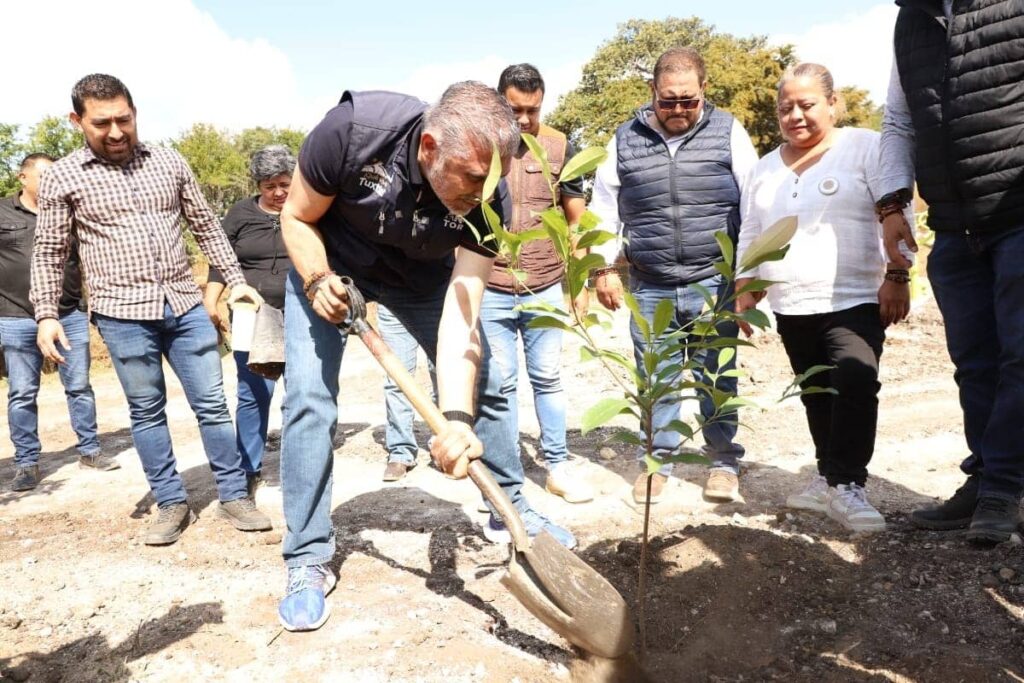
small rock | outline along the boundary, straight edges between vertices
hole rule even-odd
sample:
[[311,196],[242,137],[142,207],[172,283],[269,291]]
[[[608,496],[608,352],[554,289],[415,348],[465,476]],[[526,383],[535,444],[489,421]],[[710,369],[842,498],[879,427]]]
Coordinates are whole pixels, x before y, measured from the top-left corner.
[[732,519],[735,524],[746,526],[747,522],[746,518],[742,515],[737,512],[733,514]]
[[87,620],[95,616],[96,610],[91,606],[81,606],[76,608],[73,614],[76,619],[83,620]]
[[53,634],[53,628],[50,626],[46,626],[41,628],[38,633],[40,637],[46,638]]
[[985,587],[996,587],[1000,585],[1000,580],[995,574],[987,573],[982,576],[981,581],[981,585]]
[[818,626],[821,631],[827,634],[831,635],[836,634],[837,630],[837,624],[835,620],[829,619],[823,619],[818,622]]
[[1009,581],[1014,578],[1015,574],[1016,574],[1015,570],[1009,567],[1002,567],[998,572],[999,578],[1005,581]]
[[0,616],[0,626],[11,630],[15,630],[22,624],[22,620],[20,616],[13,612],[9,612]]
[[282,539],[282,533],[279,531],[270,531],[262,534],[262,540],[265,545],[276,545],[281,543]]
[[950,631],[950,629],[948,625],[944,623],[942,623],[940,629],[941,633],[944,635],[948,635]]
[[599,451],[599,457],[604,460],[611,460],[617,458],[617,453],[614,449],[607,447],[602,447]]

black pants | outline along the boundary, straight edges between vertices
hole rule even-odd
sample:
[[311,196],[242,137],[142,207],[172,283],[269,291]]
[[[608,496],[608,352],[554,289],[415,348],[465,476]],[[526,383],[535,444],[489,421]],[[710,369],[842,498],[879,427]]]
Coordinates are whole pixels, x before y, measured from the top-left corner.
[[837,393],[815,393],[801,396],[815,448],[819,473],[826,478],[830,486],[853,483],[864,485],[868,476],[867,467],[873,453],[877,423],[879,382],[878,369],[885,335],[877,304],[864,304],[837,312],[806,315],[776,315],[778,329],[795,373],[799,374],[816,365],[834,366],[829,370],[813,375],[803,383],[803,387],[826,387],[835,389]]

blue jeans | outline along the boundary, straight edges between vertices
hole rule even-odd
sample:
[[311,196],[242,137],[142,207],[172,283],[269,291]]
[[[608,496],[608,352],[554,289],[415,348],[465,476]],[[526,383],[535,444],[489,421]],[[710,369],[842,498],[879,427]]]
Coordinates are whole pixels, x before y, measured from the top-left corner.
[[[673,300],[675,307],[675,314],[666,332],[669,333],[688,325],[701,314],[705,302],[700,293],[687,285],[671,286],[654,285],[633,277],[631,290],[643,315],[649,322],[653,320],[655,307],[663,299]],[[702,428],[705,443],[704,453],[711,461],[713,468],[725,469],[738,474],[740,458],[744,456],[744,448],[735,442],[738,424],[736,414],[723,414]],[[681,434],[662,429],[671,422],[680,419],[680,402],[678,394],[658,400],[653,411],[654,455],[675,450],[681,444]],[[693,353],[692,358],[701,366],[712,372],[724,372],[735,368],[735,357],[726,365],[719,368],[717,349],[703,349]],[[729,295],[728,284],[718,275],[696,283],[710,290],[719,299]],[[643,373],[642,355],[644,348],[643,337],[632,319],[630,327],[638,370]],[[714,402],[705,391],[697,391],[700,413],[707,420],[715,413]],[[715,386],[722,391],[733,393],[737,391],[738,380],[734,377],[719,377]],[[656,372],[673,365],[685,363],[682,349],[677,349],[671,356],[657,365]],[[736,323],[721,323],[717,330],[720,336],[736,337],[738,333]],[[697,366],[692,372],[694,381],[710,386],[710,380],[702,368]],[[670,463],[661,468],[661,473],[667,475],[673,470]],[[681,378],[678,373],[668,381],[678,382]]]
[[249,351],[233,351],[237,372],[237,402],[235,418],[236,422],[236,445],[241,458],[241,464],[247,474],[260,473],[268,430],[270,407],[275,388],[276,382],[252,372],[247,366]]
[[[8,376],[8,421],[17,467],[37,465],[41,447],[38,431],[38,413],[37,400],[43,363],[43,357],[36,343],[37,323],[31,318],[0,317],[0,335]],[[64,388],[72,427],[78,437],[77,450],[81,455],[92,456],[101,452],[98,440],[95,397],[89,381],[90,355],[89,327],[86,313],[75,310],[59,318],[72,349],[60,349],[67,361],[57,368]]]
[[[418,447],[414,430],[414,411],[409,401],[390,377],[386,377],[384,389],[387,418],[385,441],[389,462],[399,462],[411,467],[415,465]],[[378,306],[378,330],[382,338],[411,374],[416,370],[418,345],[415,339],[389,309],[384,306]],[[433,389],[433,395],[436,402],[436,376],[433,362],[428,359],[428,367]]]
[[980,494],[1017,500],[1024,487],[1024,326],[1024,228],[1012,232],[993,235],[972,235],[938,232],[928,262],[928,275],[944,320],[948,350],[954,364],[969,455],[960,466],[966,474],[981,474]]
[[518,369],[518,337],[522,335],[527,374],[533,390],[536,414],[540,429],[540,445],[549,470],[567,460],[566,430],[566,399],[560,380],[562,331],[554,328],[529,328],[529,321],[546,314],[540,311],[518,310],[518,304],[545,303],[562,308],[566,306],[560,283],[535,293],[511,294],[491,289],[485,291],[481,312],[481,324],[492,350],[503,372],[502,392],[507,396],[511,408],[515,433],[519,434],[517,401]]
[[[327,563],[335,553],[335,539],[330,514],[333,468],[333,437],[337,426],[340,366],[347,339],[336,327],[314,313],[302,292],[302,281],[293,270],[287,279],[285,313],[286,353],[284,410],[281,461],[281,480],[284,512],[287,529],[282,549],[286,565],[293,567]],[[510,418],[508,401],[501,392],[501,374],[485,344],[477,379],[477,413],[475,430],[484,447],[483,460],[499,484],[518,509],[525,511],[529,506],[522,494],[523,471]],[[433,361],[436,357],[437,334],[447,285],[430,292],[417,292],[366,281],[356,281],[364,296],[388,307]]]
[[199,304],[178,318],[167,303],[161,320],[129,320],[94,314],[94,319],[110,353],[112,362],[128,402],[133,440],[155,499],[159,507],[186,501],[186,493],[177,470],[165,411],[167,391],[162,363],[165,356],[180,381],[189,404],[196,416],[204,448],[216,481],[220,500],[226,502],[246,496],[246,480],[235,441],[234,430],[224,394],[221,362],[217,349],[217,333],[203,307]]

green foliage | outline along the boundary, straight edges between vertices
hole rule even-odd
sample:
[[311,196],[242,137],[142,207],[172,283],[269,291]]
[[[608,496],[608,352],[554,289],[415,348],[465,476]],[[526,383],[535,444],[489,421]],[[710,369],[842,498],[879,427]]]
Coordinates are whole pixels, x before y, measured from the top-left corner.
[[7,196],[13,193],[17,186],[17,174],[20,161],[23,156],[22,147],[17,138],[18,125],[0,123],[0,196]]
[[42,152],[58,159],[81,147],[85,144],[83,134],[64,116],[46,116],[32,127],[24,147],[25,154]]
[[631,20],[620,25],[617,34],[599,47],[593,58],[585,65],[579,85],[561,98],[557,107],[547,119],[549,125],[566,132],[577,146],[605,145],[618,126],[632,117],[636,109],[651,100],[649,84],[657,57],[669,47],[691,46],[700,51],[706,62],[708,83],[706,98],[736,116],[746,128],[762,154],[778,145],[780,141],[775,111],[775,87],[784,69],[795,62],[792,47],[770,47],[765,36],[739,37],[719,32],[698,18],[692,17],[687,19],[669,18],[662,20]]
[[884,111],[883,107],[874,104],[866,91],[852,86],[848,86],[839,89],[839,94],[846,106],[846,114],[840,125],[861,127],[881,131],[882,118]]

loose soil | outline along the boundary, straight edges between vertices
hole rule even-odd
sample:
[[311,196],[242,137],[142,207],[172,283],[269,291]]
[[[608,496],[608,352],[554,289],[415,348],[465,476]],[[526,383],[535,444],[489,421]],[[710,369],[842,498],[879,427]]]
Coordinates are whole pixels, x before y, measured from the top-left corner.
[[[339,551],[334,562],[340,581],[329,599],[333,615],[320,631],[304,634],[283,632],[275,610],[286,580],[280,556],[282,517],[278,475],[280,411],[275,404],[265,471],[269,484],[258,491],[257,502],[273,518],[276,531],[258,535],[236,532],[215,516],[216,496],[194,419],[175,379],[169,379],[168,417],[181,472],[200,520],[172,547],[151,549],[139,542],[155,511],[130,437],[126,404],[113,372],[101,361],[93,370],[103,448],[123,465],[116,473],[79,471],[58,379],[47,375],[40,399],[43,481],[34,492],[15,494],[6,487],[15,470],[5,428],[0,451],[0,666],[4,680],[56,681],[317,680],[366,682],[571,681],[597,669],[581,665],[569,644],[533,619],[497,582],[507,551],[482,541],[474,487],[442,477],[421,453],[420,465],[398,484],[384,484],[382,373],[356,341],[351,343],[342,374],[343,397],[335,453],[332,515]],[[746,372],[741,391],[764,408],[745,411],[743,504],[713,505],[700,499],[705,472],[696,465],[679,466],[662,503],[653,508],[646,670],[655,681],[1024,681],[1024,551],[1018,543],[979,549],[957,535],[915,531],[906,521],[909,510],[952,492],[963,480],[956,465],[965,454],[961,418],[938,313],[925,303],[909,323],[892,328],[883,359],[880,425],[868,494],[890,521],[887,533],[853,536],[820,515],[786,511],[781,504],[813,471],[810,441],[799,401],[775,402],[791,375],[779,338],[765,333],[740,354]],[[610,429],[582,436],[578,430],[580,411],[614,386],[596,365],[578,363],[578,347],[570,341],[563,352],[563,378],[570,401],[570,448],[578,457],[577,471],[599,491],[594,503],[572,506],[545,493],[530,393],[524,377],[520,397],[527,494],[536,507],[570,527],[581,540],[580,554],[631,600],[635,601],[642,513],[628,497],[637,466],[626,448],[606,444]],[[606,341],[628,349],[626,318],[619,316]],[[234,366],[225,358],[225,384],[234,396]]]

